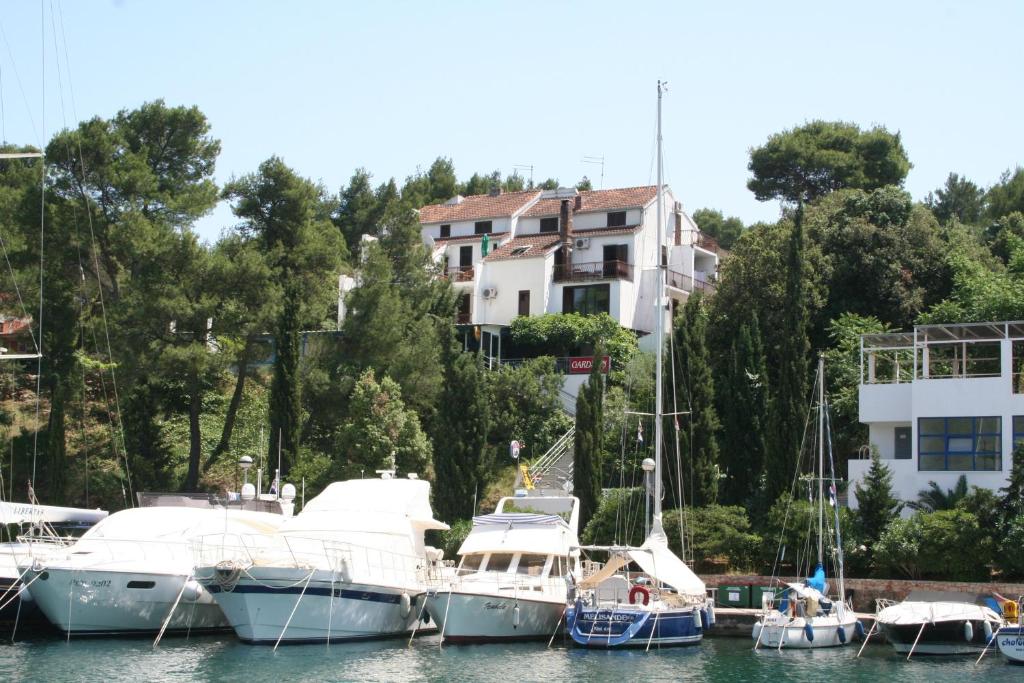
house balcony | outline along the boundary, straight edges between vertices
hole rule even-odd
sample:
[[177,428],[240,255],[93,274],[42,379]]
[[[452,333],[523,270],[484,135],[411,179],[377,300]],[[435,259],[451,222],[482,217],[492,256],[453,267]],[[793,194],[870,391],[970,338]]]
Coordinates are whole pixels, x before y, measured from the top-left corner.
[[446,278],[453,282],[472,282],[475,276],[475,271],[473,266],[459,266],[457,267],[449,268],[446,272]]
[[561,264],[554,265],[553,276],[554,282],[580,282],[611,279],[621,279],[633,281],[633,268],[632,264],[617,260],[582,263],[573,263],[568,266]]
[[456,325],[467,325],[471,323],[471,314],[469,313],[458,312],[456,315]]
[[667,285],[676,289],[688,292],[693,292],[698,291],[710,294],[715,291],[715,284],[668,269],[667,272]]

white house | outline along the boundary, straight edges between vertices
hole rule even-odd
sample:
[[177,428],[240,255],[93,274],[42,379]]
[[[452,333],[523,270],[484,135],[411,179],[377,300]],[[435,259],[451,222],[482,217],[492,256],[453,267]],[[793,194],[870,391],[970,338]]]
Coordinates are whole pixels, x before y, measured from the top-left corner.
[[[639,187],[579,192],[571,188],[546,191],[536,190],[453,198],[444,204],[423,207],[419,213],[423,238],[462,296],[458,322],[480,330],[484,352],[491,358],[502,359],[502,333],[517,316],[565,312],[591,313],[606,312],[622,325],[644,336],[655,330],[656,261],[657,257],[656,185]],[[711,289],[718,264],[718,245],[702,234],[666,185],[663,190],[669,294],[674,301],[684,301],[695,289]]]
[[[1024,442],[1024,321],[968,324],[916,326],[912,332],[862,335],[861,342],[861,373],[859,391],[859,420],[869,426],[869,442],[893,473],[894,496],[911,501],[933,481],[945,490],[953,488],[961,475],[966,475],[969,485],[996,490],[1005,486],[1011,469],[1013,445]],[[864,448],[861,459],[849,461],[850,505],[856,507],[855,485],[862,480],[870,466],[869,448]]]

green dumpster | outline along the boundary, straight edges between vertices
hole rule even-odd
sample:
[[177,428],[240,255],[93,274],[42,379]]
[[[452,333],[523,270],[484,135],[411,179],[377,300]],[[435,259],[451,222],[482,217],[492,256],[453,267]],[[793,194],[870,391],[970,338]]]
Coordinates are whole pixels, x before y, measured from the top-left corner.
[[777,586],[751,586],[751,607],[759,609],[762,607],[763,601],[765,595],[773,597],[775,606],[777,607],[782,594],[782,588]]
[[750,585],[732,585],[730,586],[720,586],[717,591],[717,606],[725,607],[746,608],[750,606]]

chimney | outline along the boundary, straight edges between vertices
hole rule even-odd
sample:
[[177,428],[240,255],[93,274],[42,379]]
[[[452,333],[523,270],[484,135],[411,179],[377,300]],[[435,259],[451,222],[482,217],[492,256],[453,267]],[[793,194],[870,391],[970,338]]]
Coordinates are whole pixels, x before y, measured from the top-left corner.
[[567,274],[571,272],[572,264],[573,232],[573,211],[570,206],[570,199],[562,199],[560,203],[560,208],[559,227],[562,244],[563,262],[563,267]]

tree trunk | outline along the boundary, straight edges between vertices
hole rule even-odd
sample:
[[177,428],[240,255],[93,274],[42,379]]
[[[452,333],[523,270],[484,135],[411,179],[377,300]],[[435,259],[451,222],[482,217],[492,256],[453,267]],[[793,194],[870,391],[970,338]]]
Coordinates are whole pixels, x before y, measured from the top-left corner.
[[200,379],[197,372],[192,370],[189,412],[190,448],[188,472],[185,483],[185,490],[190,492],[198,490],[198,485],[202,443],[201,438],[200,418],[202,405],[202,392],[200,386]]
[[233,394],[227,410],[220,440],[203,467],[203,473],[207,472],[229,448],[237,413],[243,396],[249,362],[252,349],[251,340],[247,338],[238,362],[237,376]]

